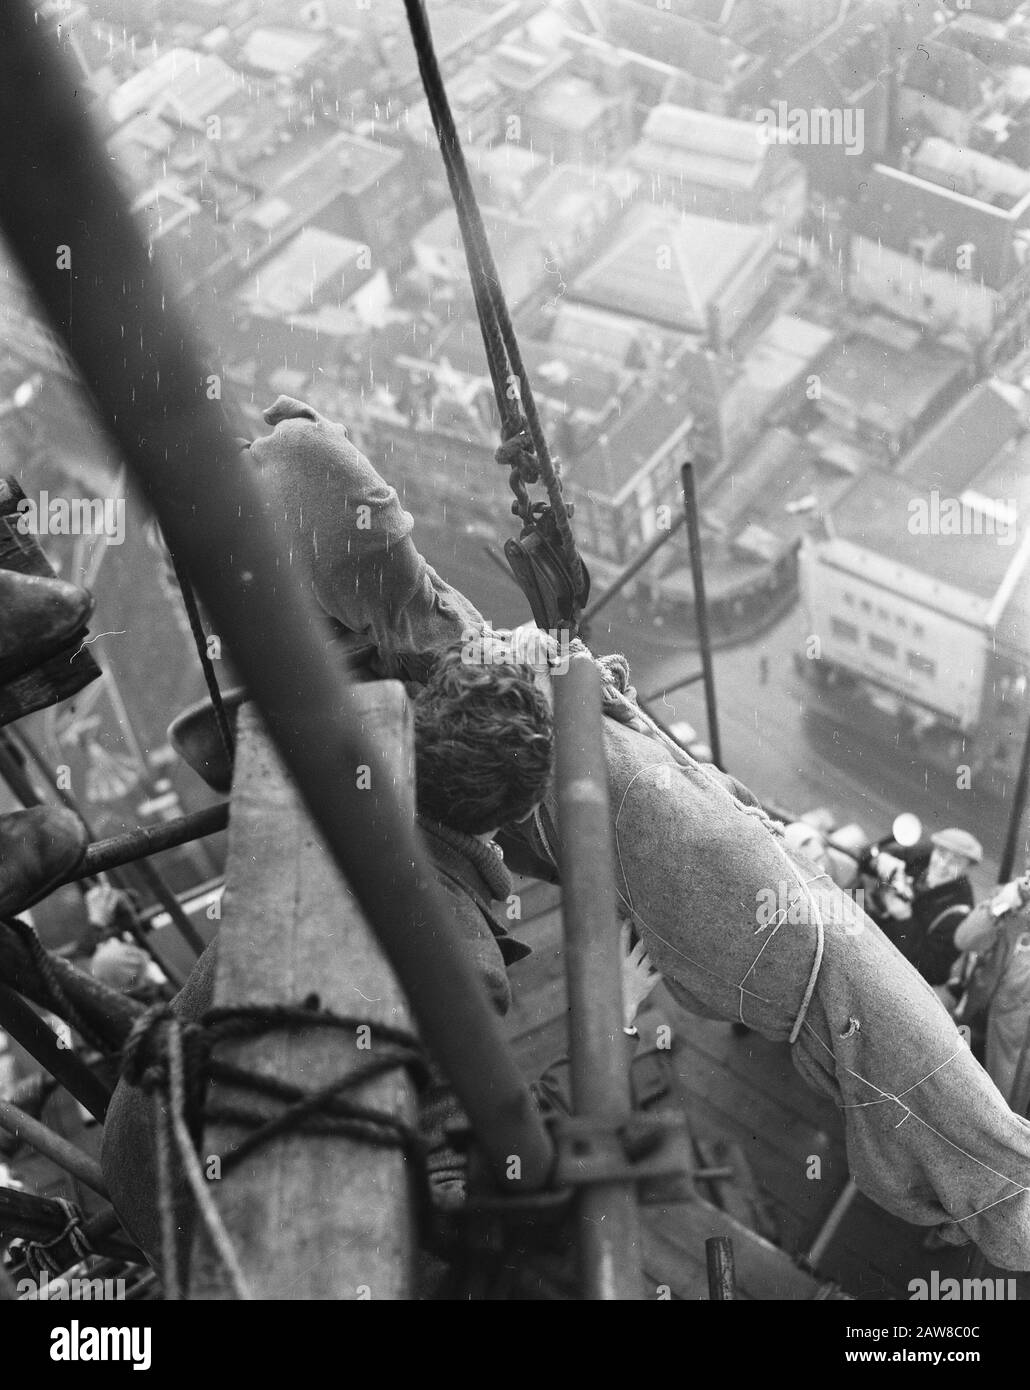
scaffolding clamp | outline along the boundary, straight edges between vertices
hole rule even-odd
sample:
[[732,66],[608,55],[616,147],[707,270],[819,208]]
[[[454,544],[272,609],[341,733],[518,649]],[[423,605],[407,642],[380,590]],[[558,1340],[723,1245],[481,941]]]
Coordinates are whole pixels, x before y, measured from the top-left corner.
[[556,1149],[556,1163],[553,1180],[558,1187],[615,1182],[639,1182],[687,1175],[693,1166],[685,1117],[678,1111],[634,1112],[621,1117],[558,1116],[551,1123]]

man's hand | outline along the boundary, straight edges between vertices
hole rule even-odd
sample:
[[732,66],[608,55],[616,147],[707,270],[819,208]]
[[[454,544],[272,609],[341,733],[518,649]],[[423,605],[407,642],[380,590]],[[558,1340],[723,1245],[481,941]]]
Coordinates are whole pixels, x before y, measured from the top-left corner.
[[640,1007],[661,980],[661,976],[653,967],[642,940],[631,945],[630,924],[624,921],[620,931],[620,942],[622,958],[623,1027],[632,1028]]
[[907,921],[912,918],[913,912],[911,898],[898,893],[893,886],[884,886],[881,891],[881,900],[884,912],[892,919],[898,921]]
[[1030,900],[1030,880],[1025,876],[1005,884],[998,890],[991,901],[991,916],[998,917],[1020,911]]
[[912,885],[908,875],[908,869],[904,860],[880,850],[875,859],[874,864],[875,872],[880,881],[888,885],[901,896],[912,897]]
[[85,896],[85,903],[89,924],[105,932],[110,931],[124,914],[131,914],[133,910],[131,898],[123,891],[107,885],[95,885],[88,889]]

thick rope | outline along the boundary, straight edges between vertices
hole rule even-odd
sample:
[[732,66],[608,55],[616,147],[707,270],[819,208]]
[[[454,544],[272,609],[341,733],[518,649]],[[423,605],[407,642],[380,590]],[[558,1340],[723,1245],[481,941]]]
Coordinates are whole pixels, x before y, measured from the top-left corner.
[[210,1240],[225,1269],[236,1297],[243,1301],[252,1301],[253,1296],[227,1231],[208,1190],[184,1117],[186,1101],[181,1024],[176,1020],[170,1020],[167,1032],[169,1072],[169,1097],[168,1120],[182,1166]]
[[96,1253],[83,1226],[82,1213],[75,1205],[65,1199],[57,1198],[58,1203],[66,1215],[66,1224],[60,1232],[48,1241],[25,1241],[12,1243],[12,1253],[16,1250],[24,1260],[27,1271],[38,1284],[45,1274],[58,1276],[67,1265],[67,1245],[80,1262]]
[[181,1292],[178,1270],[178,1254],[176,1232],[176,1218],[171,1155],[171,1140],[170,1131],[160,1094],[156,1089],[152,1092],[151,1103],[157,1165],[157,1188],[161,1241],[162,1282],[166,1301],[181,1301]]
[[565,501],[559,472],[552,460],[474,192],[433,45],[429,24],[422,0],[404,0],[420,73],[439,143],[459,223],[490,372],[502,424],[502,445],[497,460],[508,467],[516,502],[512,509],[528,524],[533,514],[525,484],[543,480],[574,590],[582,594],[584,583],[583,567],[571,528],[571,509]]
[[[429,1074],[416,1038],[404,1030],[307,1006],[251,1006],[209,1009],[198,1023],[183,1023],[164,1004],[149,1009],[134,1025],[123,1050],[123,1078],[153,1096],[158,1166],[158,1198],[165,1291],[169,1299],[180,1298],[172,1153],[177,1157],[212,1245],[238,1298],[253,1298],[229,1236],[211,1196],[196,1152],[206,1123],[238,1125],[251,1131],[227,1154],[218,1157],[222,1175],[272,1139],[291,1133],[345,1137],[377,1147],[393,1147],[421,1160],[423,1144],[417,1131],[399,1118],[349,1098],[345,1093],[400,1067],[410,1069],[421,1083]],[[343,1077],[312,1092],[212,1057],[217,1042],[255,1038],[272,1031],[305,1029],[314,1026],[349,1031],[364,1027],[376,1030],[378,1055]],[[235,1102],[204,1103],[209,1080],[280,1103],[284,1108],[274,1116]]]

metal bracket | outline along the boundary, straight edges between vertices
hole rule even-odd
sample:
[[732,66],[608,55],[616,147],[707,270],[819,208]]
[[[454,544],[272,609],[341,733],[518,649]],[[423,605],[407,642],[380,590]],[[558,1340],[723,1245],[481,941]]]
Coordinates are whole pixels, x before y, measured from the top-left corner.
[[612,1120],[573,1116],[556,1117],[552,1123],[557,1153],[554,1181],[557,1186],[581,1186],[595,1183],[648,1180],[689,1174],[693,1166],[685,1117],[678,1111],[638,1112]]

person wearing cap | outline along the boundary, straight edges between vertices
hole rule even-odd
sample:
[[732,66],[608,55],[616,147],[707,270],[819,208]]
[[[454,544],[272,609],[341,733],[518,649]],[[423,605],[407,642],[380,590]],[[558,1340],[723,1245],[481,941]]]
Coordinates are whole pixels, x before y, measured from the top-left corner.
[[1017,1113],[1026,1113],[1026,1085],[1020,1084],[1021,1096],[1014,1095],[1018,1066],[1030,1023],[1030,865],[1023,876],[1000,887],[992,896],[973,909],[957,929],[955,941],[959,950],[978,952],[983,966],[977,988],[987,1007],[986,1069],[1003,1096]]
[[910,847],[891,842],[877,853],[874,865],[879,876],[888,880],[885,895],[885,912],[877,921],[889,938],[935,990],[948,1008],[955,1004],[947,983],[961,948],[955,944],[955,933],[974,905],[974,894],[967,872],[984,857],[979,840],[961,828],[953,827],[933,833],[928,846],[924,840]]

